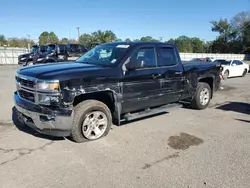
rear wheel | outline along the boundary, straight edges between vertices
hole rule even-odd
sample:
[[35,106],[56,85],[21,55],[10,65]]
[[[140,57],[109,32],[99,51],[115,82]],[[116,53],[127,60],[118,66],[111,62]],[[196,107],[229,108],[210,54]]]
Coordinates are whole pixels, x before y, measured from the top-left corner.
[[230,71],[226,70],[223,75],[223,79],[226,80],[229,76],[229,72]]
[[99,101],[93,100],[87,100],[78,104],[75,108],[74,113],[74,117],[72,126],[71,135],[72,139],[76,142],[79,143],[87,141],[96,140],[107,135],[108,134],[111,127],[112,122],[112,118],[111,113],[108,107],[103,103]]
[[65,54],[63,58],[65,60],[63,61],[68,61],[68,54]]
[[199,82],[197,86],[197,89],[193,99],[191,103],[192,108],[202,110],[200,109],[205,109],[209,105],[211,96],[211,90],[210,86],[206,83],[203,82]]
[[246,68],[243,72],[242,77],[243,77],[247,74],[247,70]]
[[30,66],[33,65],[33,61],[28,61],[26,64],[26,66]]

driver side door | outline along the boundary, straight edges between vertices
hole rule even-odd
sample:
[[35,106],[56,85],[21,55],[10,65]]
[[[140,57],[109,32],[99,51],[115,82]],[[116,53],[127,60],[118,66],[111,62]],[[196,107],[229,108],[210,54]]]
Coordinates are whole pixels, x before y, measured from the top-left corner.
[[156,51],[155,46],[143,46],[133,51],[130,57],[130,63],[142,62],[141,66],[136,68],[132,70],[125,71],[125,73],[122,79],[122,92],[123,96],[122,105],[122,113],[132,112],[134,111],[141,110],[156,106],[161,104],[161,99],[159,96],[161,86],[160,82],[161,76],[161,69],[157,68],[156,57]]

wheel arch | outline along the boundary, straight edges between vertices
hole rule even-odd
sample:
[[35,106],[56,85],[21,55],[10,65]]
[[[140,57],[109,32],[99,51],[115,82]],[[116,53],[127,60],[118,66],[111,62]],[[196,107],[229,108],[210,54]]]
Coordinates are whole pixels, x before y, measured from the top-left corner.
[[115,124],[120,125],[120,118],[121,106],[119,102],[118,101],[118,97],[116,93],[114,91],[110,90],[105,90],[107,91],[99,91],[87,93],[83,93],[75,96],[72,103],[73,107],[85,100],[96,100],[101,102],[107,105],[111,112],[114,125]]
[[214,76],[209,76],[207,77],[203,77],[198,79],[198,83],[199,82],[207,83],[210,87],[211,91],[211,98],[212,100],[214,89]]

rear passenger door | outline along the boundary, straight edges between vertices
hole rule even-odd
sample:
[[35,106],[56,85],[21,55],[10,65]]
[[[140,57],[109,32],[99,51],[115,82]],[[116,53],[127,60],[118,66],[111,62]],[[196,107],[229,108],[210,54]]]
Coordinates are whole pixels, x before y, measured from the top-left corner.
[[183,91],[184,76],[184,72],[182,64],[179,57],[178,52],[174,46],[170,45],[161,45],[157,46],[157,66],[160,68],[162,77],[161,82],[161,89],[160,91],[162,95],[161,94],[162,103],[168,103],[177,102],[180,98]]

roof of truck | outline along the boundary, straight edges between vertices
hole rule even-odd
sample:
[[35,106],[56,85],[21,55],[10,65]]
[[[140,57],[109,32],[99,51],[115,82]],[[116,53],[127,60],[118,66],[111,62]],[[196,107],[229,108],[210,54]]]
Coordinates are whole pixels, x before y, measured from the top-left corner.
[[133,41],[130,41],[126,42],[117,42],[103,43],[106,44],[110,44],[125,45],[131,45],[142,44],[146,45],[144,44],[149,45],[164,44],[165,45],[176,46],[174,44],[161,42],[149,42],[137,41],[139,42],[135,41],[137,42]]

